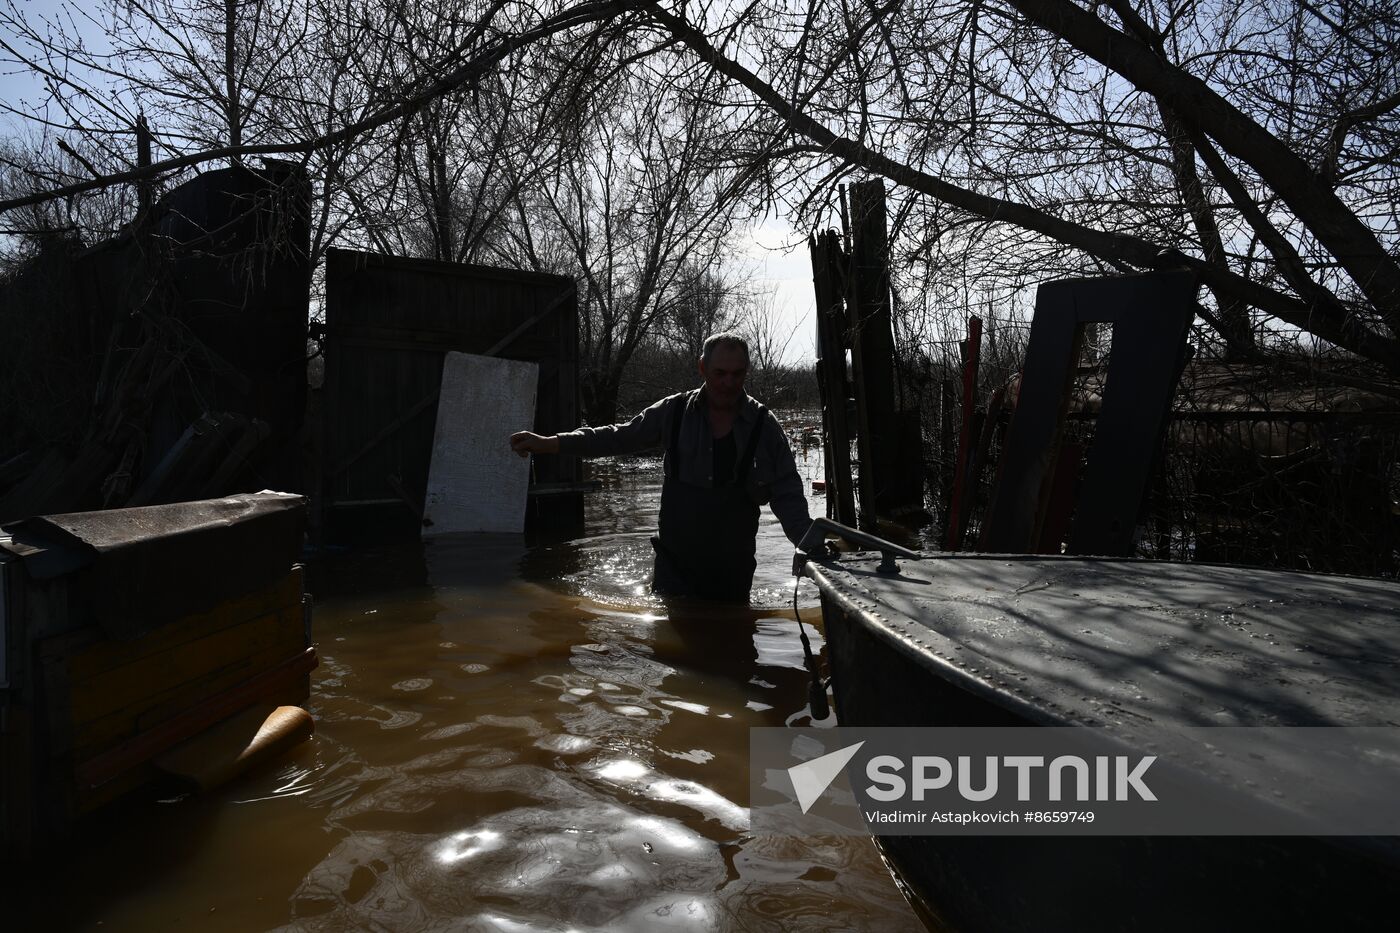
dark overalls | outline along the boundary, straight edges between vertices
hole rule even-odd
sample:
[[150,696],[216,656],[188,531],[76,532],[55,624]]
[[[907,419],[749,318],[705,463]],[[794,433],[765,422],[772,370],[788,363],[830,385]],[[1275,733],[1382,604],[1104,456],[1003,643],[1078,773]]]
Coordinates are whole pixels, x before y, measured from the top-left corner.
[[659,534],[651,539],[656,551],[653,591],[666,596],[747,603],[755,569],[755,542],[761,506],[749,492],[748,479],[767,411],[760,404],[758,421],[728,482],[711,488],[687,483],[679,475],[679,437],[688,397],[682,395],[675,404],[659,517]]

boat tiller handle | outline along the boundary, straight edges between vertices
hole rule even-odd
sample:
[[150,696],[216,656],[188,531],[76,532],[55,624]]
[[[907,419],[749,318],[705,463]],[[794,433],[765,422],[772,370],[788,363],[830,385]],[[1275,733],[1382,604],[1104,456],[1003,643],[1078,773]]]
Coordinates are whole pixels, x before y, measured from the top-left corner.
[[922,560],[921,554],[866,532],[843,525],[824,517],[817,517],[798,544],[798,556],[794,561],[794,575],[800,575],[805,556],[823,544],[828,531],[854,544],[880,551],[882,559],[877,571],[883,573],[898,573],[894,558],[898,556],[911,560]]

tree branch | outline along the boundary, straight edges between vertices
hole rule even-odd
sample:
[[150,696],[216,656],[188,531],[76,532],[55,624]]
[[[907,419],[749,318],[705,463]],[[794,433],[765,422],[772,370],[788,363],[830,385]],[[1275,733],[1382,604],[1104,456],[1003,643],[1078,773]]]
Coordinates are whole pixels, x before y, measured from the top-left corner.
[[1028,19],[1120,75],[1179,114],[1190,114],[1193,122],[1216,140],[1224,150],[1247,163],[1273,188],[1323,246],[1330,251],[1377,309],[1392,335],[1400,335],[1400,266],[1385,250],[1376,237],[1297,153],[1214,91],[1205,82],[1155,55],[1148,47],[1067,0],[1007,0]]
[[1184,263],[1208,286],[1234,296],[1337,345],[1400,371],[1400,342],[1371,332],[1353,318],[1343,319],[1329,311],[1251,281],[1232,271],[1189,256],[1163,257],[1161,247],[1138,237],[1106,232],[1067,221],[1027,205],[974,192],[897,161],[858,142],[841,137],[809,115],[792,107],[787,98],[744,66],[720,53],[694,25],[662,8],[655,0],[620,0],[626,6],[647,11],[654,21],[677,37],[701,59],[754,94],[794,130],[819,144],[825,153],[994,222],[1008,223],[1046,236],[1100,258],[1146,269],[1179,267]]
[[256,156],[307,154],[347,141],[417,112],[430,102],[481,77],[515,49],[578,26],[610,19],[622,6],[613,0],[581,3],[545,20],[534,28],[496,38],[473,57],[432,81],[420,91],[344,127],[301,142],[292,143],[227,146],[203,151],[45,191],[0,201],[0,213],[53,199],[68,197],[117,184],[140,180],[216,160]]

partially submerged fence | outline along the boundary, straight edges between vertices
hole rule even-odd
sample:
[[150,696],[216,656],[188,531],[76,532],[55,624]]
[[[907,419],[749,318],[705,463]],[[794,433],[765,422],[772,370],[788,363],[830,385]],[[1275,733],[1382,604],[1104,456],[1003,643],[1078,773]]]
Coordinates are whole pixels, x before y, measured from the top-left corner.
[[1395,507],[1400,458],[1400,412],[1284,411],[1182,411],[1176,417],[1167,438],[1158,477],[1147,505],[1140,550],[1149,556],[1373,575],[1396,574],[1397,525]]
[[[1243,564],[1318,571],[1390,576],[1400,572],[1400,518],[1400,405],[1339,411],[1333,398],[1310,403],[1254,396],[1247,407],[1221,408],[1220,393],[1186,386],[1179,393],[1136,527],[1137,554],[1143,557]],[[985,438],[982,461],[970,485],[965,531],[958,542],[963,549],[976,549],[998,468],[1002,446],[1015,398],[989,412],[984,407],[978,425]],[[1080,410],[1067,413],[1064,443],[1084,448],[1093,443],[1097,411]],[[950,503],[944,500],[937,510],[945,525]]]

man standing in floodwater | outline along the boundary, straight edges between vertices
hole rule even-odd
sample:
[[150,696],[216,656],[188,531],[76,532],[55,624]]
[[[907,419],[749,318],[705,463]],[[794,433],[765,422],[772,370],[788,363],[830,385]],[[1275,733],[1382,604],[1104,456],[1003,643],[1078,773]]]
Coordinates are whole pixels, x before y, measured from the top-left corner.
[[698,364],[703,386],[659,400],[625,424],[588,428],[546,437],[526,431],[511,435],[511,448],[523,457],[533,453],[556,453],[588,457],[608,456],[664,448],[664,480],[657,535],[652,538],[655,554],[653,590],[661,595],[747,603],[755,567],[755,542],[761,505],[767,501],[789,540],[796,545],[810,526],[811,518],[791,447],[775,415],[743,391],[750,359],[746,340],[730,332],[708,337]]

